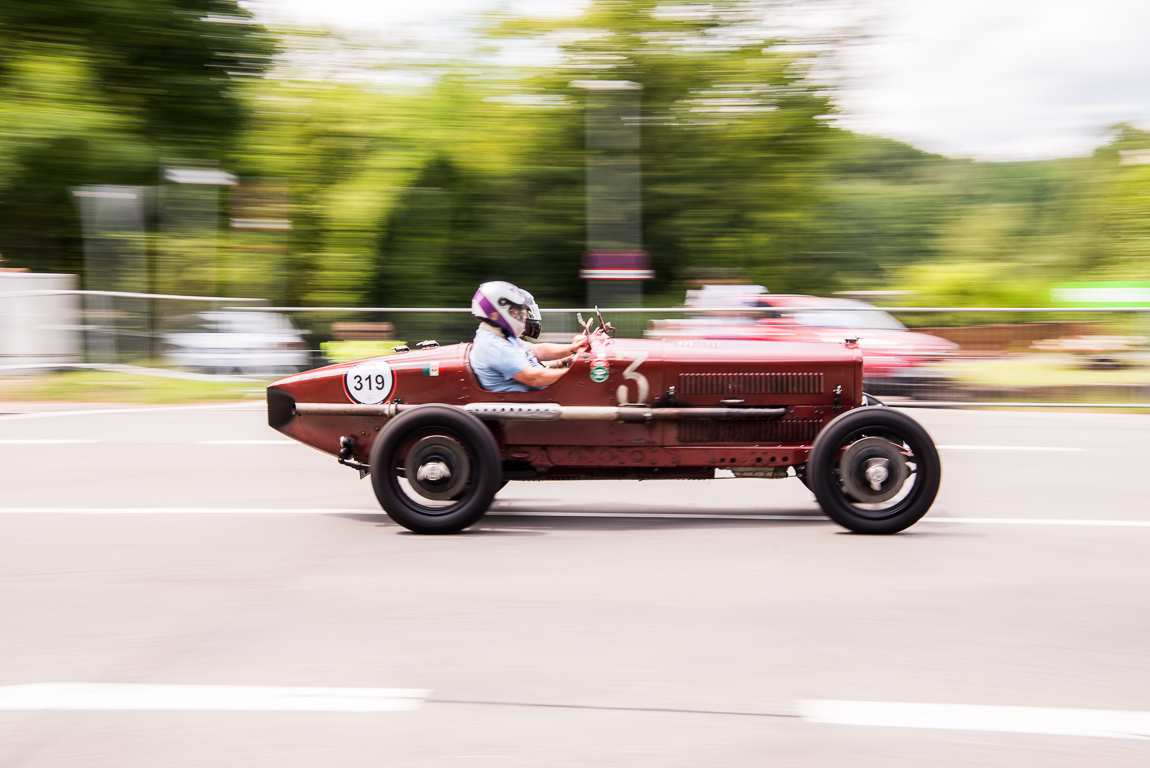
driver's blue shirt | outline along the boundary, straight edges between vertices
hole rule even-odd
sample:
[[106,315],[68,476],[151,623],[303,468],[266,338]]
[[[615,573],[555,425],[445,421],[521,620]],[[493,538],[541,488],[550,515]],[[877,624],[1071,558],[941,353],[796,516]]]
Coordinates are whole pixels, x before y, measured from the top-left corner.
[[530,391],[541,388],[527,385],[514,379],[514,375],[529,367],[542,367],[528,344],[515,338],[509,338],[497,331],[482,325],[477,329],[470,355],[470,364],[484,390],[496,392],[513,392]]

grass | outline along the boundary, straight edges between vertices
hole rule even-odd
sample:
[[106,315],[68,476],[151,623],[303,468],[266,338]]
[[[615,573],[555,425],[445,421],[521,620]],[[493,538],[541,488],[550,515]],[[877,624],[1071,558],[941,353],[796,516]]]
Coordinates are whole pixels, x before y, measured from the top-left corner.
[[0,401],[66,401],[112,403],[179,403],[263,399],[265,387],[262,381],[201,381],[103,371],[72,371],[31,376],[0,379]]
[[1101,370],[1088,367],[1089,360],[1083,356],[1052,355],[1031,355],[993,359],[956,360],[944,367],[955,382],[964,385],[987,386],[1078,386],[1101,385],[1150,385],[1150,368],[1136,364],[1114,370]]

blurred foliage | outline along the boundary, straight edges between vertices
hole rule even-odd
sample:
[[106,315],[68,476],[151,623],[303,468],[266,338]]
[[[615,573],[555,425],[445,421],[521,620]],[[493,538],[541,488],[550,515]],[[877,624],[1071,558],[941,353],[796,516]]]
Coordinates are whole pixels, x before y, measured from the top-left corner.
[[[0,250],[9,266],[80,273],[84,269],[78,215],[69,191],[80,184],[157,184],[164,167],[181,164],[223,168],[247,182],[273,182],[289,188],[291,230],[274,233],[227,231],[229,192],[224,188],[211,231],[166,243],[161,214],[149,209],[151,289],[177,290],[154,263],[178,251],[183,261],[212,260],[217,290],[290,304],[382,306],[466,306],[477,282],[510,279],[532,290],[544,306],[579,306],[586,290],[578,276],[586,237],[584,108],[588,93],[572,80],[628,80],[642,85],[643,239],[658,277],[644,286],[649,305],[680,303],[690,281],[733,274],[777,292],[825,293],[844,290],[910,290],[915,305],[1045,305],[1051,281],[1145,278],[1150,257],[1150,164],[1120,164],[1120,151],[1150,148],[1150,135],[1123,126],[1091,157],[1021,163],[981,163],[930,155],[894,141],[853,134],[835,126],[832,92],[809,76],[819,48],[770,37],[763,22],[775,7],[771,0],[662,4],[649,0],[595,0],[579,18],[541,21],[492,15],[474,52],[418,65],[419,85],[384,85],[383,75],[413,71],[411,63],[365,67],[358,78],[327,74],[307,62],[339,58],[355,47],[328,33],[296,29],[269,33],[233,0],[5,0],[0,9]],[[551,50],[554,56],[531,68],[510,65],[498,52],[508,45]]]
[[390,354],[396,346],[407,345],[404,340],[349,340],[347,341],[330,341],[322,342],[320,346],[324,358],[331,363],[339,363],[365,359]]
[[236,89],[240,81],[258,79],[270,68],[276,49],[275,39],[233,0],[4,0],[0,5],[0,36],[5,54],[0,59],[0,249],[9,264],[43,271],[83,272],[80,226],[69,190],[82,183],[155,185],[164,158],[192,157],[202,161],[224,161],[243,130],[249,106]]
[[[112,111],[138,122],[137,128],[148,140],[171,148],[204,143],[208,152],[239,129],[245,105],[227,89],[236,78],[261,76],[270,66],[275,49],[272,38],[233,0],[7,0],[0,7],[0,30],[5,46],[2,74],[9,85],[25,93],[34,93],[45,80],[63,85],[68,74],[43,73],[29,89],[22,72],[30,62],[64,60],[82,67],[88,82],[73,81],[69,88],[75,96],[99,98],[103,108],[95,111]],[[57,100],[53,106],[68,108]]]

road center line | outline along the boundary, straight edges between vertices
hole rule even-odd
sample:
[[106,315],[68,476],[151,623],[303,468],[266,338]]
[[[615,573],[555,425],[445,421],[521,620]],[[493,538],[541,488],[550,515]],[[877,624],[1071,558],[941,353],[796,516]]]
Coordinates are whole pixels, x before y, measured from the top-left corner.
[[[1089,449],[1072,447],[1026,446],[960,445],[937,445],[938,450],[1020,451],[1055,452],[1084,452]],[[50,445],[91,444],[104,442],[96,439],[42,438],[44,439],[0,439],[0,445]],[[282,439],[239,439],[237,440],[209,440],[193,441],[191,445],[305,445],[297,441]],[[134,413],[170,410],[165,408],[133,409],[25,414],[0,417],[0,422],[21,418],[38,418],[44,416],[110,413]]]
[[88,711],[269,711],[330,712],[371,712],[418,710],[432,691],[412,689],[269,687],[258,686],[174,685],[88,683],[37,683],[0,687],[0,711],[84,710]]
[[[269,515],[369,515],[383,517],[385,513],[379,508],[231,508],[198,507],[192,508],[158,507],[0,507],[0,514],[35,514],[126,515],[139,514],[162,515],[241,515],[246,514]],[[827,523],[829,519],[820,514],[797,515],[697,513],[653,513],[554,511],[538,510],[510,511],[494,508],[486,517],[507,517],[530,518],[549,517],[562,518],[684,520],[761,521],[789,521]],[[1117,520],[1107,519],[1011,518],[934,517],[928,515],[917,524],[963,524],[1150,528],[1150,519]]]
[[[489,512],[487,516],[528,517],[570,517],[677,520],[693,520],[772,521],[793,521],[826,522],[830,519],[819,514],[812,515],[708,514],[704,513],[669,514],[545,511],[532,511],[512,512],[500,510]],[[1082,526],[1117,527],[1150,527],[1150,520],[1107,520],[1031,518],[983,518],[933,517],[927,516],[916,524],[937,523],[1011,525]]]
[[807,722],[845,725],[937,729],[1134,739],[1150,739],[1150,712],[1138,711],[909,703],[820,700],[798,701],[799,714]]
[[[162,711],[303,712],[393,712],[418,710],[431,697],[431,690],[417,689],[91,683],[60,682],[0,686],[0,711]],[[1141,711],[830,700],[806,700],[797,702],[798,717],[809,723],[836,725],[951,730],[1145,740],[1150,739],[1150,712]],[[430,699],[431,703],[595,709],[718,715],[752,715],[764,717],[794,717],[788,714],[708,710],[550,704],[470,700]]]
[[241,402],[189,405],[157,406],[118,408],[85,409],[66,411],[41,411],[12,414],[0,415],[0,423],[19,420],[97,415],[120,414],[156,413],[178,411],[211,410],[240,410],[261,411],[265,409],[264,405],[249,400]]
[[[285,445],[311,447],[296,441],[281,439],[250,439],[248,440],[214,440],[194,441],[189,444],[194,445],[233,446],[278,445]],[[42,439],[0,439],[0,446],[7,445],[23,446],[28,445],[71,445],[103,443],[107,441],[96,439],[64,439],[44,438]],[[175,443],[170,445],[183,445],[183,443]]]
[[923,523],[945,523],[968,524],[1064,526],[1130,527],[1150,527],[1150,520],[1120,520],[1086,519],[1032,518],[979,518],[953,517],[932,517],[928,516],[918,522]]
[[384,515],[381,509],[292,508],[216,508],[208,507],[186,508],[151,507],[8,507],[0,509],[0,514],[72,514],[95,515],[129,515],[136,514],[169,515],[201,514],[206,515],[259,514],[301,514],[312,515],[371,514]]
[[46,438],[44,439],[0,439],[0,445],[13,445],[17,446],[32,445],[57,445],[90,444],[101,442],[95,439],[56,439]]
[[972,450],[995,451],[1034,451],[1057,452],[1084,452],[1089,449],[1074,447],[1029,446],[976,445],[937,445],[936,448],[943,450]]

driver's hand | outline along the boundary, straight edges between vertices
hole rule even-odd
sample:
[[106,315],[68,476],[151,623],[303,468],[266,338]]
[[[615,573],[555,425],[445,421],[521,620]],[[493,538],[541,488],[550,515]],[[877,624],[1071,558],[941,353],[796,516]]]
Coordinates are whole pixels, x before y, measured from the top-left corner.
[[572,353],[576,354],[581,350],[589,347],[589,341],[588,337],[585,333],[573,337],[571,345]]

